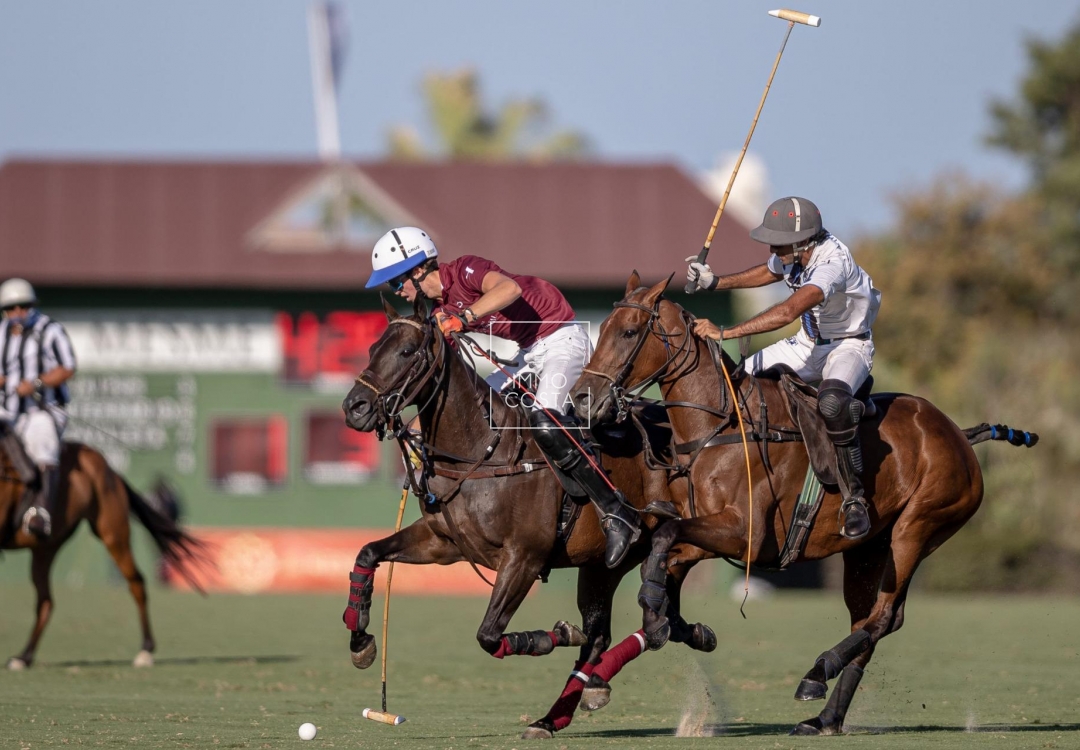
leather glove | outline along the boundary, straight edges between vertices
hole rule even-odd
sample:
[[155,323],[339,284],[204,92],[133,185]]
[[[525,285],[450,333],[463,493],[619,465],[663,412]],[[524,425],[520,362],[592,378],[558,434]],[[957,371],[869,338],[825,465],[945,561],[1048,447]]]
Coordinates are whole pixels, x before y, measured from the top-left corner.
[[463,331],[466,326],[464,320],[459,316],[441,311],[435,313],[435,317],[436,323],[440,331],[445,337],[449,338],[451,334]]
[[691,255],[684,260],[689,263],[687,274],[687,280],[689,284],[695,285],[699,290],[706,291],[714,289],[718,280],[708,264],[704,264],[697,261],[697,255]]

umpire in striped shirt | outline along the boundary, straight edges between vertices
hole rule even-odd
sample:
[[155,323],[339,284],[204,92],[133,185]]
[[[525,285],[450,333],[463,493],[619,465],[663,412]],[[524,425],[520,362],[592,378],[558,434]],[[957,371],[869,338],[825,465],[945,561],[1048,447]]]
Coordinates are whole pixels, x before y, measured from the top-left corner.
[[4,315],[0,327],[0,384],[3,400],[0,404],[0,421],[5,423],[3,444],[26,486],[22,528],[44,541],[52,534],[58,487],[61,440],[67,421],[66,407],[69,397],[66,381],[74,375],[76,368],[75,356],[68,336],[62,325],[37,310],[38,302],[33,288],[25,279],[13,278],[0,284],[0,307]]

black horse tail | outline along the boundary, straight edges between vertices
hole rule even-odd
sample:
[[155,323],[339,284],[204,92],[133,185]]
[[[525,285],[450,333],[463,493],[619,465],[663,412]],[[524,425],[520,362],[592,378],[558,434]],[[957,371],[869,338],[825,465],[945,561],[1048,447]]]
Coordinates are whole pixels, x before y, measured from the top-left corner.
[[189,585],[204,595],[206,593],[194,575],[193,569],[212,565],[207,555],[206,543],[188,534],[173,520],[158,510],[144,497],[130,486],[126,479],[120,478],[127,491],[131,510],[150,534],[158,548],[165,563],[185,579]]
[[1002,424],[994,425],[985,423],[962,430],[972,446],[986,441],[1005,441],[1014,446],[1032,447],[1039,441],[1039,436],[1035,433],[1014,429]]

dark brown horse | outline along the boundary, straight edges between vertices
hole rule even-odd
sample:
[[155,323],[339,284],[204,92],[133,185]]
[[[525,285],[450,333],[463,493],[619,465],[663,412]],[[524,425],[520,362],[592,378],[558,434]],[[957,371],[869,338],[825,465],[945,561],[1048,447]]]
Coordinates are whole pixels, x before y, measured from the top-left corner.
[[[354,430],[405,433],[399,412],[412,404],[418,409],[421,436],[413,445],[423,457],[427,486],[420,488],[422,517],[399,532],[365,546],[358,555],[346,623],[353,631],[349,647],[356,667],[368,668],[377,655],[374,637],[367,632],[374,570],[382,562],[443,565],[464,561],[496,572],[491,598],[476,637],[484,651],[494,656],[549,654],[556,646],[581,646],[575,672],[590,674],[609,646],[612,598],[621,578],[643,560],[648,552],[647,531],[618,568],[609,571],[604,564],[605,539],[595,512],[582,511],[563,542],[557,535],[564,491],[529,434],[527,418],[521,410],[489,396],[487,386],[451,349],[436,329],[419,314],[403,318],[384,301],[389,326],[370,350],[369,364],[343,402],[346,422]],[[562,621],[551,630],[507,633],[506,628],[534,582],[550,568],[578,567],[578,602],[584,633]],[[630,428],[623,435],[601,441],[606,449],[602,462],[630,502],[639,509],[668,496],[666,472],[649,470],[644,464],[641,437]],[[559,703],[525,733],[527,737],[546,737],[568,724],[583,687],[572,678]],[[681,628],[682,639],[694,648],[709,650],[716,645],[714,634],[699,625]],[[642,520],[648,528],[657,520],[648,515]]]
[[[691,335],[692,315],[662,296],[667,282],[643,288],[636,273],[631,276],[622,302],[602,325],[596,353],[572,392],[578,414],[588,413],[595,424],[619,417],[625,389],[654,382],[660,386],[677,444],[707,445],[714,436],[720,444],[681,454],[695,489],[695,507],[680,520],[668,521],[653,532],[651,554],[643,569],[640,596],[649,648],[660,648],[668,637],[669,618],[677,613],[678,602],[663,596],[673,577],[684,575],[681,568],[706,554],[768,566],[776,566],[808,468],[808,446],[801,442],[751,442],[752,508],[742,441],[723,441],[723,437],[740,433],[721,367],[730,374],[747,429],[765,435],[775,426],[799,433],[789,416],[786,391],[776,379],[756,378],[741,372],[725,354]],[[819,657],[796,690],[797,701],[825,698],[828,680],[840,677],[822,713],[796,726],[795,734],[839,734],[854,692],[879,640],[902,627],[909,584],[918,564],[955,533],[977,511],[983,496],[982,472],[970,444],[988,438],[978,427],[964,432],[927,400],[904,394],[877,394],[873,399],[878,414],[859,425],[865,461],[864,479],[873,528],[864,540],[852,541],[840,535],[837,520],[842,497],[829,486],[800,560],[816,560],[842,552],[844,559],[844,597],[851,616],[851,634]]]
[[84,519],[106,547],[127,583],[138,608],[142,637],[141,647],[133,663],[136,667],[152,666],[155,643],[150,626],[145,581],[135,563],[130,546],[129,513],[133,513],[149,532],[160,550],[165,561],[183,575],[189,563],[201,561],[200,543],[177,526],[175,522],[155,509],[149,501],[131,488],[124,479],[111,468],[99,452],[85,445],[69,442],[62,445],[57,507],[53,517],[53,534],[44,541],[21,529],[17,512],[24,489],[7,455],[0,451],[0,549],[29,549],[32,555],[31,576],[37,593],[36,618],[29,640],[21,653],[7,660],[7,668],[15,670],[25,669],[32,664],[39,641],[52,613],[53,603],[50,582],[50,572],[57,553]]

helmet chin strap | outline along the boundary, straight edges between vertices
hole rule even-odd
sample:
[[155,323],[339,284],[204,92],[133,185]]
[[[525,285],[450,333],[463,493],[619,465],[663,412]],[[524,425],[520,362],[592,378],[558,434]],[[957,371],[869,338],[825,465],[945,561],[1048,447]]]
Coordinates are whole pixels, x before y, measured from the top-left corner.
[[430,274],[438,270],[437,266],[433,268],[430,268],[419,277],[410,277],[409,280],[413,285],[417,296],[434,301],[434,300],[426,295],[421,288],[420,283],[426,279]]

